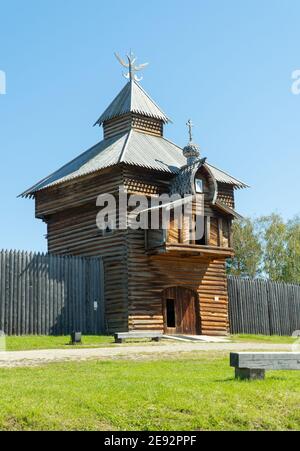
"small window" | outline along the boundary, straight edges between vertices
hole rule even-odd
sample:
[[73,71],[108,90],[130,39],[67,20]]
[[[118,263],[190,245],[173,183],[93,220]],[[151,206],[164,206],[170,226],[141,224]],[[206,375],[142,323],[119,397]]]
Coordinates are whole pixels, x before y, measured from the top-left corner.
[[201,246],[205,246],[206,244],[206,237],[204,236],[200,239],[195,241],[195,244]]
[[175,328],[176,326],[175,307],[175,300],[173,299],[167,299],[166,304],[167,323],[167,327],[170,328]]
[[203,193],[203,180],[199,179],[196,179],[195,181],[195,185],[196,193]]
[[206,236],[207,238],[207,219],[208,218],[204,217],[204,224],[203,236],[196,240],[195,243],[197,245],[205,246],[207,243]]

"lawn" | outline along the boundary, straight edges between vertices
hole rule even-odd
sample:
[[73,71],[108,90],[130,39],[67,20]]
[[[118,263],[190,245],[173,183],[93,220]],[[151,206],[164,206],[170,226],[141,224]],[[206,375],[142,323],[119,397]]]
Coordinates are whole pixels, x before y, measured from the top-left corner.
[[126,360],[52,364],[40,367],[0,369],[0,430],[300,430],[300,381],[298,372],[268,372],[266,381],[235,381],[233,377],[233,369],[229,367],[228,357],[223,354],[214,353],[209,356],[205,354],[193,354],[160,360],[130,361]]
[[260,343],[281,344],[293,344],[297,340],[295,337],[287,336],[282,336],[274,335],[272,336],[260,335],[240,334],[238,335],[232,335],[231,338],[234,342],[251,342]]
[[[6,339],[6,350],[9,351],[37,350],[48,349],[70,349],[70,336],[8,336]],[[285,344],[295,343],[295,338],[291,337],[254,335],[233,335],[230,337],[233,342],[245,342]],[[101,347],[114,346],[114,338],[111,336],[83,336],[83,341],[81,345],[72,346],[72,348],[80,347],[85,348]],[[128,340],[126,345],[135,345],[148,343],[154,345],[150,340]]]
[[[37,350],[46,349],[70,349],[70,336],[6,336],[6,350],[9,351]],[[79,347],[84,348],[101,347],[113,344],[114,340],[112,336],[84,336],[81,345],[71,346],[73,348]]]

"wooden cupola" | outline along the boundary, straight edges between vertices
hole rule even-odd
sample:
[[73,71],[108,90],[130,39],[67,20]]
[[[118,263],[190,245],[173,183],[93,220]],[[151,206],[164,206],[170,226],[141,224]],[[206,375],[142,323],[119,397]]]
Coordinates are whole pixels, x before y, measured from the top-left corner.
[[136,80],[131,79],[125,86],[97,121],[95,125],[103,126],[105,140],[125,132],[132,130],[140,131],[149,134],[162,137],[164,125],[171,121],[160,108],[145,91]]

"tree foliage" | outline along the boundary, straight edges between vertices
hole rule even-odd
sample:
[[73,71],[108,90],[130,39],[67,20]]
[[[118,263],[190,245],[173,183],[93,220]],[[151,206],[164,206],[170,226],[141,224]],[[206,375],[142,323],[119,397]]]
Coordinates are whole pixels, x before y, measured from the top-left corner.
[[243,219],[243,220],[233,222],[233,239],[234,243],[235,257],[228,262],[229,272],[231,274],[241,276],[255,277],[259,272],[260,263],[262,258],[262,249],[255,228],[255,224],[249,219]]
[[287,226],[279,214],[271,214],[273,215],[261,217],[257,222],[260,233],[259,234],[263,250],[263,258],[262,265],[263,271],[269,279],[276,281],[285,281],[285,276],[287,260]]
[[287,227],[286,261],[285,274],[285,280],[300,283],[300,218],[299,216],[288,222]]
[[286,223],[281,216],[277,214],[273,214],[269,216],[264,216],[254,220],[248,218],[240,221],[235,221],[233,225],[233,238],[235,254],[234,258],[228,261],[228,272],[235,275],[246,276],[253,278],[260,276],[276,281],[300,283],[300,217],[298,216]]

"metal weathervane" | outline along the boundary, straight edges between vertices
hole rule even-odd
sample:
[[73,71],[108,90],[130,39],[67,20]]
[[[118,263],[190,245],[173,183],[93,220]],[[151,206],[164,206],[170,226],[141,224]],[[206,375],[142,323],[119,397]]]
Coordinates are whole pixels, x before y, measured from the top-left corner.
[[127,74],[123,74],[125,78],[129,79],[131,81],[133,80],[139,82],[143,79],[143,77],[139,77],[135,74],[145,68],[150,63],[146,63],[139,65],[134,64],[136,63],[137,57],[133,54],[132,50],[128,55],[126,55],[128,62],[128,63],[123,60],[116,52],[115,56],[122,66],[128,69],[128,73]]

